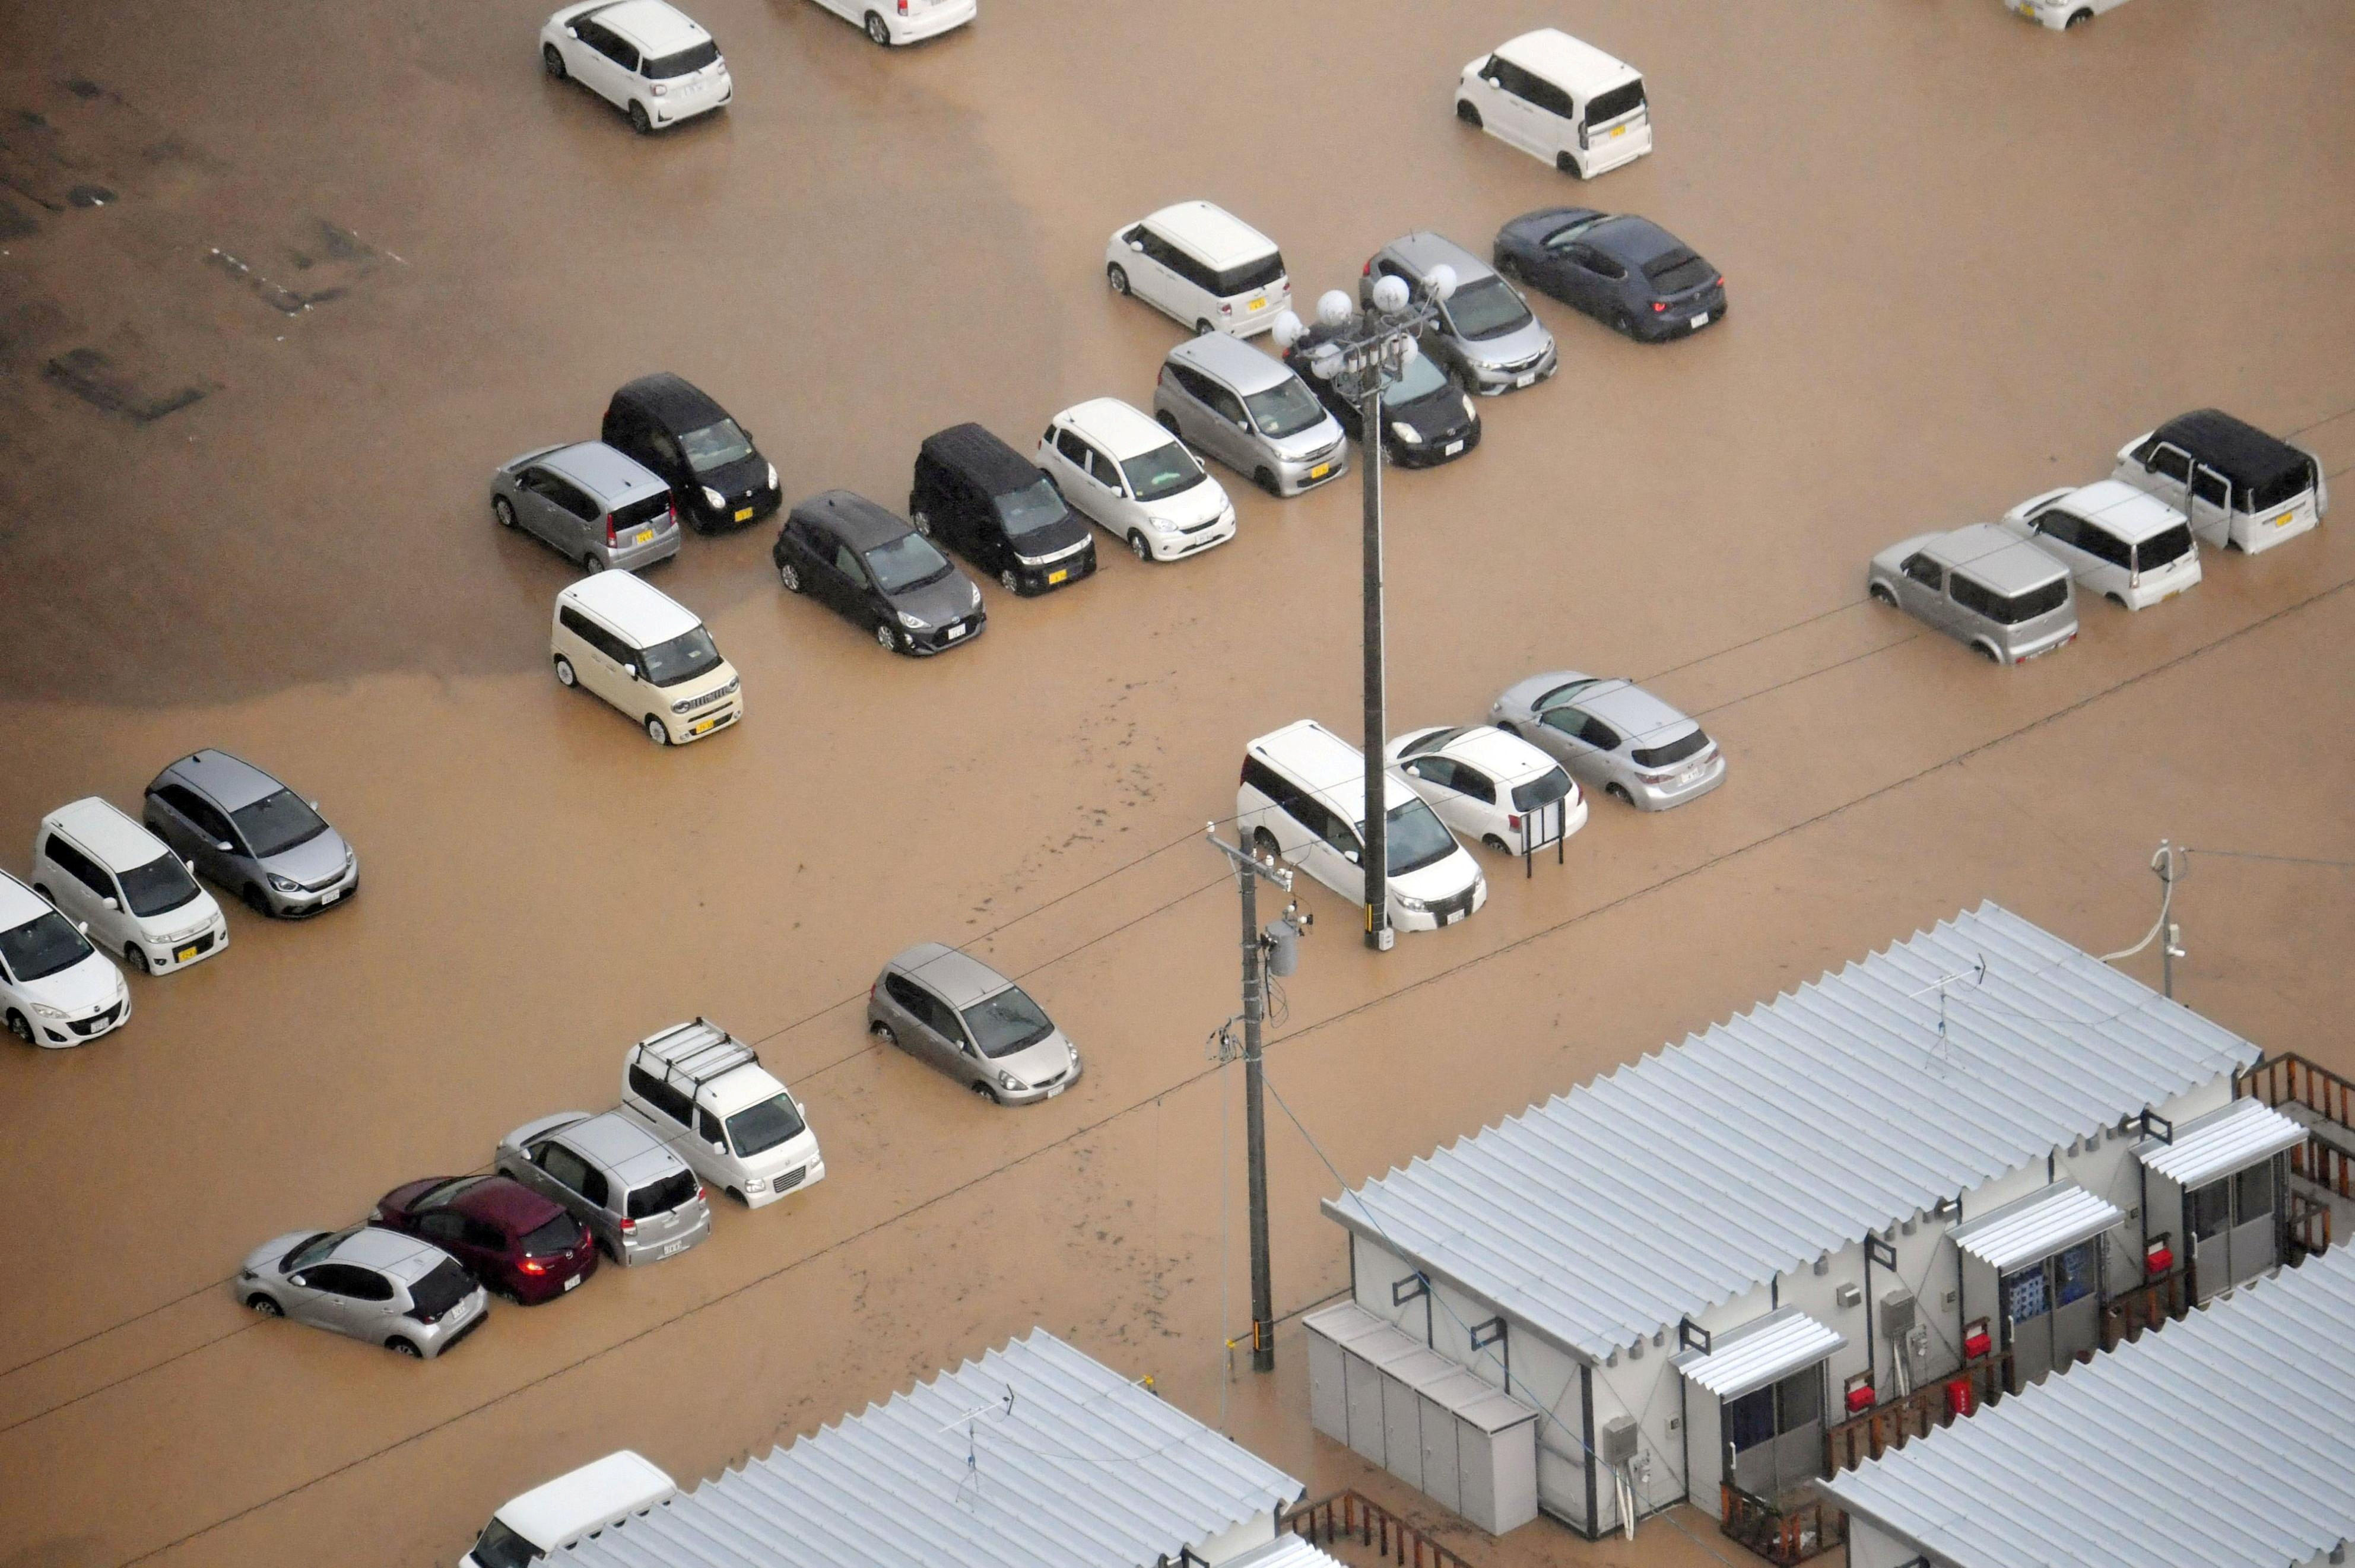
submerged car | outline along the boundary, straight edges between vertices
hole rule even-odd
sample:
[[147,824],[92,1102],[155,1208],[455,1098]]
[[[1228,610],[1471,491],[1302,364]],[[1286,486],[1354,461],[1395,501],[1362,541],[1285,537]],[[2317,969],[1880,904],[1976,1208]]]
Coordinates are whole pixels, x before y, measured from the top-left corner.
[[1001,1104],[1035,1103],[1058,1096],[1080,1078],[1082,1069],[1080,1052],[1023,988],[972,955],[933,942],[907,948],[886,965],[870,990],[868,1010],[870,1032],[880,1041],[897,1047],[970,1088],[975,1094]]
[[1993,662],[2016,665],[2064,646],[2076,638],[2078,624],[2069,568],[2043,549],[1993,524],[1977,524],[1952,531],[1918,535],[1891,547],[1872,558],[1867,585],[1871,598],[1901,609],[1970,646]]
[[1430,728],[1410,731],[1393,741],[1385,752],[1390,764],[1431,807],[1454,835],[1499,852],[1518,854],[1549,846],[1579,831],[1587,821],[1588,807],[1576,784],[1554,759],[1529,743],[1490,726]]
[[610,570],[636,571],[677,556],[680,545],[679,518],[668,484],[632,457],[602,441],[542,447],[510,459],[492,475],[490,506],[494,520],[504,528],[527,532],[591,573]]
[[1093,538],[1084,518],[1076,516],[1045,473],[986,428],[970,421],[938,432],[924,440],[914,464],[909,505],[911,520],[918,531],[943,542],[998,581],[1007,592],[1023,595],[1041,593],[1092,577],[1097,566]]
[[1518,293],[1490,266],[1458,245],[1434,233],[1418,230],[1383,247],[1367,262],[1360,283],[1360,302],[1370,301],[1375,280],[1386,275],[1402,278],[1413,298],[1426,298],[1442,266],[1454,272],[1455,290],[1435,304],[1436,318],[1421,337],[1423,348],[1438,358],[1465,389],[1482,397],[1526,388],[1552,376],[1559,368],[1557,345],[1550,331],[1539,322]]
[[1689,336],[1722,318],[1727,308],[1723,275],[1690,248],[1649,219],[1575,207],[1556,207],[1524,214],[1503,226],[1494,244],[1494,261],[1498,273],[1535,288],[1629,336],[1650,342]]
[[787,592],[809,595],[868,631],[888,650],[912,656],[932,656],[981,634],[987,622],[979,588],[920,532],[881,506],[852,492],[837,488],[795,504],[772,549],[773,562]]
[[2062,487],[2030,498],[2005,514],[2002,526],[2019,537],[2032,539],[2064,564],[2083,588],[2123,608],[2137,611],[2154,606],[2199,584],[2202,570],[2190,528],[2184,515],[2150,495],[2113,478],[2078,488]]
[[0,870],[0,1012],[9,1031],[23,1042],[55,1049],[84,1043],[124,1024],[132,1012],[129,992],[119,969],[92,945],[80,927],[13,875]]
[[1273,495],[1290,497],[1347,472],[1344,430],[1311,392],[1293,368],[1233,337],[1213,333],[1180,343],[1167,354],[1156,383],[1154,402],[1156,420],[1196,451],[1213,456]]
[[197,883],[189,866],[155,836],[103,799],[93,795],[60,807],[45,818],[36,837],[32,866],[35,891],[83,926],[94,940],[144,975],[167,974],[218,954],[229,944],[228,924],[216,901]]
[[634,1119],[618,1113],[566,1112],[540,1118],[517,1128],[499,1143],[494,1161],[496,1170],[562,1206],[588,1228],[610,1258],[625,1267],[675,1256],[708,1237],[711,1217],[706,1194],[696,1176],[666,1144]]
[[1226,493],[1190,450],[1150,418],[1118,400],[1099,397],[1057,413],[1041,436],[1035,459],[1073,507],[1124,543],[1138,560],[1171,561],[1227,541],[1236,535],[1236,511]]
[[405,1183],[379,1198],[369,1224],[432,1243],[455,1257],[487,1285],[519,1305],[538,1304],[571,1291],[597,1269],[597,1253],[593,1239],[581,1222],[556,1202],[501,1175],[475,1175],[430,1178]]
[[747,525],[772,515],[782,503],[778,470],[758,450],[751,434],[709,395],[676,374],[655,373],[625,383],[611,398],[601,429],[602,442],[651,472],[667,485],[678,511],[691,528],[705,533]]
[[230,1285],[238,1301],[263,1316],[280,1317],[375,1343],[413,1359],[434,1359],[480,1326],[488,1311],[487,1293],[457,1260],[428,1243],[364,1224],[335,1232],[298,1232],[278,1237],[250,1254]]
[[2328,486],[2318,456],[2213,408],[2181,414],[2134,439],[2119,451],[2112,477],[2159,497],[2186,514],[2195,536],[2213,547],[2255,553],[2312,530],[2328,512]]
[[356,895],[359,876],[356,852],[319,814],[317,802],[304,799],[269,773],[226,752],[208,748],[170,763],[147,786],[142,813],[146,827],[193,863],[199,874],[234,892],[256,913],[281,919],[305,919]]
[[[1428,354],[1416,353],[1380,393],[1380,437],[1389,459],[1401,466],[1432,466],[1463,455],[1479,446],[1482,422],[1473,398],[1452,379],[1444,365]],[[1361,411],[1332,379],[1316,374],[1311,362],[1318,347],[1337,335],[1334,329],[1310,326],[1284,357],[1349,438],[1363,443]]]
[[1556,759],[1580,782],[1640,809],[1663,810],[1694,800],[1723,784],[1727,760],[1697,721],[1625,678],[1596,677],[1567,670],[1531,677],[1506,689],[1492,707],[1489,722],[1532,743]]
[[635,131],[644,135],[726,106],[732,99],[732,80],[714,38],[704,27],[662,0],[589,0],[558,10],[541,28],[542,61],[548,75],[557,80],[574,80],[623,112]]

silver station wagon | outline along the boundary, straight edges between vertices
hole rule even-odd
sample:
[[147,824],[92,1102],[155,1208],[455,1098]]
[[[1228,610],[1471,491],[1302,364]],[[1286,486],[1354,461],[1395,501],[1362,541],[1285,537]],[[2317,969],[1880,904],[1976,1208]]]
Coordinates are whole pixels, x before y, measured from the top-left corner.
[[1996,664],[2016,665],[2073,642],[2079,628],[2069,567],[2041,548],[1993,524],[1976,524],[1959,529],[1912,537],[1875,555],[1869,569],[1869,592],[1874,600],[1899,608],[1966,644]]
[[1709,794],[1724,782],[1727,764],[1723,754],[1697,721],[1626,679],[1587,677],[1572,670],[1528,677],[1505,690],[1492,707],[1489,722],[1550,753],[1580,783],[1643,810],[1664,810]]
[[883,1043],[895,1045],[969,1087],[975,1095],[1002,1104],[1030,1104],[1059,1095],[1082,1075],[1081,1054],[1025,991],[980,960],[940,944],[925,943],[912,946],[889,961],[871,989],[868,1008],[870,1032]]
[[616,1111],[599,1115],[568,1111],[527,1123],[503,1138],[494,1159],[496,1171],[560,1204],[586,1226],[615,1263],[630,1267],[670,1257],[701,1242],[710,1232],[710,1210],[699,1179],[667,1146],[641,1125]]

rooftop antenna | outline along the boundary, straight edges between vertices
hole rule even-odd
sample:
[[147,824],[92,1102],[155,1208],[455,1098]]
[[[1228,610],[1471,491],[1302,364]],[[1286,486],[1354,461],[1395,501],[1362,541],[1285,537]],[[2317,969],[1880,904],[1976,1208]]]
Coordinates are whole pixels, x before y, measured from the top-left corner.
[[1939,1001],[1939,1013],[1936,1040],[1929,1053],[1924,1064],[1942,1076],[1951,1059],[1947,1051],[1947,1008],[1948,987],[1966,978],[1971,980],[1975,988],[1983,984],[1987,971],[1987,964],[1984,955],[1979,954],[1975,965],[1940,976],[1931,984],[1909,994],[1907,999],[1914,999],[1936,990]]
[[[1009,1417],[1016,1404],[1016,1392],[1008,1385],[1003,1398],[986,1401],[969,1409],[942,1425],[938,1430],[947,1432],[961,1424],[964,1426],[967,1441],[964,1473],[960,1479],[954,1497],[960,1505],[977,1509],[981,1488],[981,1480],[977,1466],[976,1427],[979,1417],[995,1413]],[[972,1488],[973,1500],[966,1503],[965,1495],[968,1484]]]

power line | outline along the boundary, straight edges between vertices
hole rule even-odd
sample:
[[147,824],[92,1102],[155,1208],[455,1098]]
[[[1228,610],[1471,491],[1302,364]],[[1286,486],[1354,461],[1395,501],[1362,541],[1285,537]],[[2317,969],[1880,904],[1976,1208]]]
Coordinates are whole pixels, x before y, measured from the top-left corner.
[[2355,869],[2355,859],[2324,859],[2245,851],[2187,848],[2181,851],[2188,856],[2194,854],[2254,861],[2290,864],[2344,869]]

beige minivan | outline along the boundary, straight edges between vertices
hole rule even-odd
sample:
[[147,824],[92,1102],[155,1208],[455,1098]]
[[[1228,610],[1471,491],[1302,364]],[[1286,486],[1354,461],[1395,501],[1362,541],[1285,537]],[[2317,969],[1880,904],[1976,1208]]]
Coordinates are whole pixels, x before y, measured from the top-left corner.
[[604,571],[579,580],[557,594],[550,650],[557,680],[567,688],[587,689],[639,722],[657,745],[683,744],[734,724],[743,714],[740,678],[697,616],[641,579],[628,572]]

